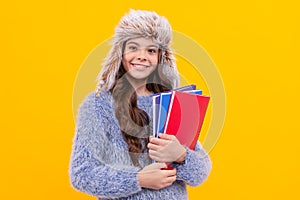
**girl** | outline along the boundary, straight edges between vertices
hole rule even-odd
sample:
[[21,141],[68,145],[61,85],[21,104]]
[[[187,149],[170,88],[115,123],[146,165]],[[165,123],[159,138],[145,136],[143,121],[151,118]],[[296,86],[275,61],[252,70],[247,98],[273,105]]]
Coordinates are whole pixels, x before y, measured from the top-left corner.
[[[211,163],[208,155],[198,141],[194,151],[182,146],[174,136],[160,133],[159,138],[150,137],[152,120],[152,94],[167,91],[178,87],[179,79],[173,55],[170,49],[172,31],[168,21],[154,12],[135,10],[130,10],[130,13],[124,16],[116,28],[112,47],[106,58],[99,76],[99,83],[96,91],[88,95],[81,105],[77,116],[76,129],[70,165],[70,172],[71,182],[74,188],[102,199],[181,199],[187,199],[186,185],[196,186],[205,181],[211,171]],[[166,163],[172,163],[173,169],[161,169],[166,167]]]

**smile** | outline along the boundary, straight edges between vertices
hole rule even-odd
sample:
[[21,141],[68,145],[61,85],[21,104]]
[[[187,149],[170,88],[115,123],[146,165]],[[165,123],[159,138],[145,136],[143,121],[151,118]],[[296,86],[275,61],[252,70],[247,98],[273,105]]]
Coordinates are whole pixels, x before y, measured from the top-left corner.
[[145,65],[139,64],[131,63],[131,66],[135,69],[141,71],[145,70],[146,68],[151,67],[149,65]]

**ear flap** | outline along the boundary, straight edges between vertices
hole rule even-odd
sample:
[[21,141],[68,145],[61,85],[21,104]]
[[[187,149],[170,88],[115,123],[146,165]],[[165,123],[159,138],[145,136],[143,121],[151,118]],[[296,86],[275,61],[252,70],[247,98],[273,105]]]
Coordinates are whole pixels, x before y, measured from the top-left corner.
[[172,52],[169,50],[165,50],[162,56],[162,60],[161,63],[163,67],[162,66],[162,71],[164,74],[169,80],[172,84],[173,89],[174,88],[177,88],[179,85],[179,76],[176,65],[176,61],[174,57]]
[[121,64],[122,58],[122,51],[123,45],[120,41],[120,43],[116,43],[112,45],[112,47],[109,52],[105,59],[105,60],[102,64],[103,67],[99,74],[97,79],[99,82],[98,87],[97,85],[97,90],[104,89],[108,90],[111,89],[115,82],[115,78],[119,70]]

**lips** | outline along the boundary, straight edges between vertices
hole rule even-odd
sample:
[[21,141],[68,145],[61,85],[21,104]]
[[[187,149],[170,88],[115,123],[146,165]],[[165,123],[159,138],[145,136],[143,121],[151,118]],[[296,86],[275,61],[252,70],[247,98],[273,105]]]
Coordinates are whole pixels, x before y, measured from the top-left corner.
[[131,63],[131,66],[135,69],[139,71],[143,71],[147,68],[151,66],[137,63]]

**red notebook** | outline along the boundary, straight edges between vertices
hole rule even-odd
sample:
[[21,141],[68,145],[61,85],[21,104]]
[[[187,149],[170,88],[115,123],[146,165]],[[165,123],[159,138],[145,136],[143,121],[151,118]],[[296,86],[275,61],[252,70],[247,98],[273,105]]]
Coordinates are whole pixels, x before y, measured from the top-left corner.
[[177,91],[173,91],[166,122],[164,132],[171,135],[175,135],[181,144],[188,147],[193,150],[195,146],[199,136],[204,119],[210,98],[210,97],[206,96]]

